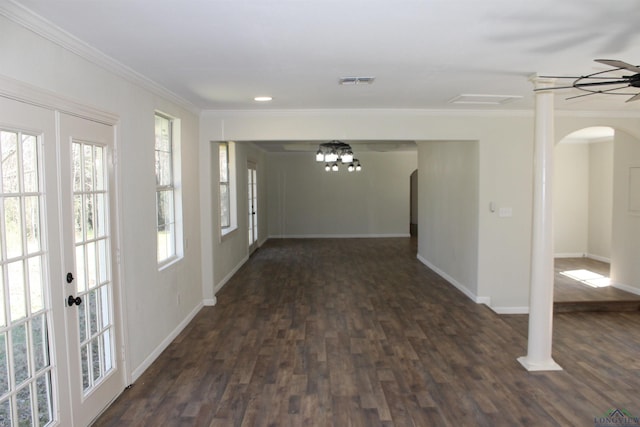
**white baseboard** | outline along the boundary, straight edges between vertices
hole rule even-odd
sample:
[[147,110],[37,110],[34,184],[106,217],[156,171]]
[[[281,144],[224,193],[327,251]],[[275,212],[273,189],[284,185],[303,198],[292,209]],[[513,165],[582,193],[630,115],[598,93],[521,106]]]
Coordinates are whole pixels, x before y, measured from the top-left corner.
[[214,288],[214,297],[210,299],[205,299],[192,310],[189,314],[160,344],[142,363],[141,365],[134,369],[131,376],[134,383],[144,372],[170,344],[191,321],[204,306],[214,306],[217,302],[215,295],[233,276],[242,266],[250,258],[246,255],[234,268],[234,269],[225,276]]
[[529,308],[528,306],[520,307],[494,307],[490,306],[490,307],[495,313],[500,314],[528,314],[529,312]]
[[199,303],[183,320],[150,354],[137,368],[135,368],[131,374],[131,380],[133,384],[171,343],[193,319],[203,307],[203,303]]
[[203,301],[203,305],[206,306],[215,306],[217,303],[217,299],[214,295],[214,297],[210,299],[204,299]]
[[214,295],[220,290],[247,261],[250,257],[247,255],[214,287]]
[[489,308],[491,305],[491,298],[489,297],[478,296],[475,298],[475,302],[479,304],[483,304],[488,306]]
[[554,254],[554,258],[588,258],[607,263],[610,263],[610,258],[607,258],[599,255],[586,253],[556,253],[558,254]]
[[447,281],[463,293],[470,299],[476,303],[486,305],[493,311],[498,314],[528,314],[529,310],[529,307],[495,307],[491,305],[491,298],[484,296],[477,296],[463,285],[435,266],[419,254],[416,256],[420,261]]
[[554,254],[554,258],[582,258],[587,256],[586,253],[556,253],[558,254]]
[[616,283],[612,283],[612,286],[616,288],[636,295],[640,295],[640,289],[636,287],[631,286],[624,284]]
[[610,258],[608,258],[601,256],[593,254],[587,254],[587,258],[588,258],[606,263],[610,264],[611,262]]
[[490,298],[486,297],[479,297],[477,296],[467,288],[443,271],[431,263],[419,254],[418,253],[417,259],[429,268],[435,272],[463,293],[470,299],[476,303],[480,303],[485,304],[488,302],[490,303]]

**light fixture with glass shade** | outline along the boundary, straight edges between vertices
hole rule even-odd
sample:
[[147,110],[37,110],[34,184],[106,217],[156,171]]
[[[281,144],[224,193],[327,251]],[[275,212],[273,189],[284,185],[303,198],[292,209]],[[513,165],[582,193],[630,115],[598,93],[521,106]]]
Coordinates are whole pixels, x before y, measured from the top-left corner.
[[325,162],[325,171],[338,171],[339,169],[338,163],[347,164],[347,170],[350,172],[357,171],[361,171],[362,167],[359,160],[354,158],[354,154],[350,145],[341,141],[334,140],[319,145],[319,149],[316,153],[316,162]]

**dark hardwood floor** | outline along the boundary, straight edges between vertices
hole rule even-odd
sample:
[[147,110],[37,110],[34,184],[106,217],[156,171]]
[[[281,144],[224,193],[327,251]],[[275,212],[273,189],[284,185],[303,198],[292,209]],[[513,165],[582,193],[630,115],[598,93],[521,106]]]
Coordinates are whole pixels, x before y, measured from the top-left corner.
[[554,358],[565,370],[556,372],[527,372],[515,359],[526,354],[527,315],[499,316],[483,305],[475,304],[416,259],[414,240],[401,239],[339,239],[271,240],[259,249],[219,293],[217,307],[205,307],[149,369],[96,421],[95,426],[545,426],[594,426],[594,419],[612,408],[621,408],[640,416],[640,313],[579,313],[554,316]]

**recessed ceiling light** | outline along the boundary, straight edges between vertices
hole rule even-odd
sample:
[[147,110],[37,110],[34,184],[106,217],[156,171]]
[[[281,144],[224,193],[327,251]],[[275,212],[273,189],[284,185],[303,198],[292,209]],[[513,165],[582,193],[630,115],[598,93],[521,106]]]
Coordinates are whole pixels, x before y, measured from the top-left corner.
[[253,99],[256,101],[261,102],[267,102],[272,100],[273,98],[269,96],[257,96]]

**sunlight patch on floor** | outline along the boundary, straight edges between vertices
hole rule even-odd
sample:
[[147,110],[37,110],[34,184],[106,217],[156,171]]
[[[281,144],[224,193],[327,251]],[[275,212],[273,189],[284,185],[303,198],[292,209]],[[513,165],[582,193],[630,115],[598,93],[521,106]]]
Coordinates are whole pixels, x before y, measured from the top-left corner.
[[560,274],[580,282],[591,287],[597,288],[610,286],[610,278],[594,272],[584,269],[580,269],[578,270],[571,270],[560,272]]

